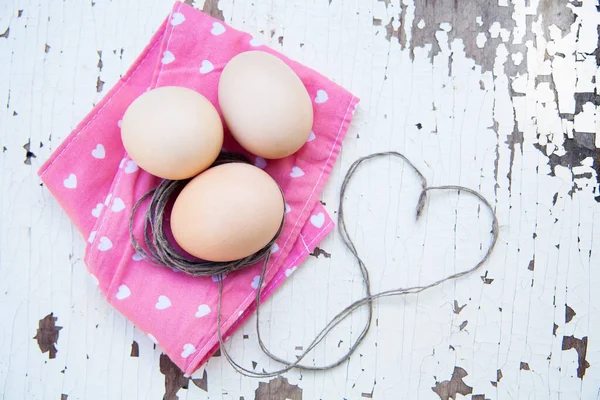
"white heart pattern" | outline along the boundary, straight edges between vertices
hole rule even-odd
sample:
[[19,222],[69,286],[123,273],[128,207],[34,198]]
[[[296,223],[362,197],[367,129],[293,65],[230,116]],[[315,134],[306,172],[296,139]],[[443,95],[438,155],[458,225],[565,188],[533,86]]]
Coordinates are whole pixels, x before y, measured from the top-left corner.
[[261,157],[256,157],[254,164],[257,167],[261,169],[264,169],[267,165],[267,163],[265,159]]
[[91,153],[94,158],[99,159],[104,159],[105,157],[105,149],[103,145],[101,144],[97,144],[97,146],[93,149]]
[[204,60],[203,59],[202,64],[199,70],[201,74],[206,74],[214,70],[214,65],[208,60]]
[[255,47],[260,46],[262,46],[264,44],[262,40],[260,38],[254,37],[249,41],[250,45]]
[[158,341],[157,340],[152,334],[148,333],[147,335],[150,340],[155,344],[158,344]]
[[271,254],[272,254],[278,251],[279,249],[279,247],[277,243],[274,243],[271,249]]
[[225,280],[227,278],[227,274],[226,273],[222,273],[220,274],[212,275],[211,277],[213,282],[217,282],[219,281],[219,277],[221,277],[221,280]]
[[161,61],[163,65],[164,64],[168,64],[172,63],[175,59],[175,57],[171,51],[165,50],[163,53],[163,57]]
[[183,346],[183,350],[181,354],[182,359],[183,358],[187,358],[188,357],[195,352],[196,349],[195,348],[192,344],[188,343]]
[[114,212],[119,212],[125,209],[125,205],[122,199],[117,197],[117,198],[114,199],[111,209]]
[[285,212],[286,214],[290,212],[291,211],[291,207],[286,203],[285,204]]
[[294,178],[300,177],[304,175],[304,171],[300,168],[296,166],[294,166],[290,174],[291,177]]
[[251,286],[253,289],[257,289],[259,284],[260,278],[259,274],[258,276],[257,274],[253,279]]
[[130,174],[137,171],[139,168],[135,162],[131,160],[128,160],[125,164],[125,169],[124,169],[126,174]]
[[325,221],[325,217],[323,213],[321,212],[319,213],[311,216],[310,221],[312,225],[318,228],[321,228],[323,225]]
[[172,17],[170,22],[172,26],[176,26],[179,25],[185,21],[185,18],[183,14],[178,12],[176,12],[172,14]]
[[317,96],[315,98],[315,103],[322,104],[320,103],[324,103],[328,100],[328,96],[327,92],[321,89],[320,88],[317,92]]
[[109,193],[106,197],[104,203],[104,205],[108,206],[108,204],[109,204],[112,197],[112,194]]
[[210,307],[206,304],[201,304],[203,305],[198,306],[198,309],[195,315],[196,318],[200,318],[205,316],[209,314],[211,311]]
[[64,186],[69,189],[75,189],[77,186],[77,180],[76,175],[71,173],[63,182]]
[[121,128],[122,120],[119,120],[117,123],[118,127]]
[[285,273],[286,277],[288,277],[298,268],[295,266],[290,269],[286,269]]
[[131,294],[131,292],[127,285],[126,287],[124,284],[119,286],[118,291],[115,297],[119,300],[122,300],[130,296]]
[[98,250],[101,251],[106,251],[112,248],[113,246],[112,242],[108,238],[103,236],[103,237],[100,238],[100,242],[98,246]]
[[223,34],[226,30],[225,28],[222,24],[218,22],[214,22],[210,33],[216,36]]
[[95,239],[97,232],[98,231],[92,231],[90,234],[89,238],[88,239],[88,243],[93,243],[93,242]]
[[163,310],[171,306],[171,302],[169,298],[167,296],[161,295],[160,295],[156,304],[155,303],[155,308],[159,310]]
[[98,203],[94,209],[92,211],[92,215],[97,218],[98,218],[100,214],[102,209],[105,206],[101,203]]
[[137,252],[133,254],[132,259],[134,261],[141,261],[144,257],[139,253]]
[[315,133],[312,131],[310,131],[310,133],[306,141],[307,143],[313,141],[316,137]]

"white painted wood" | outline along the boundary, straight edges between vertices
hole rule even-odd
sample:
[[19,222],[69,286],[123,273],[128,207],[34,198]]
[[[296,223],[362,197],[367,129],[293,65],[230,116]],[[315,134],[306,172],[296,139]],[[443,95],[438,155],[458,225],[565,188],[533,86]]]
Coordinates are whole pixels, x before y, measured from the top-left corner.
[[[494,15],[469,15],[463,2],[455,12],[436,17],[435,36],[411,55],[410,43],[431,27],[421,15],[425,2],[338,0],[264,0],[244,1],[222,0],[217,3],[227,23],[262,37],[269,45],[325,74],[363,99],[322,199],[334,215],[342,176],[355,158],[375,151],[398,150],[408,155],[424,172],[432,184],[460,184],[480,190],[495,205],[502,228],[498,249],[480,272],[412,297],[378,300],[375,313],[376,323],[363,346],[345,366],[325,373],[288,372],[287,380],[303,390],[303,399],[357,399],[440,398],[431,388],[450,378],[456,365],[467,372],[464,383],[489,399],[519,398],[588,399],[600,397],[600,294],[600,258],[597,252],[600,230],[596,165],[600,162],[598,100],[577,101],[577,93],[599,93],[600,75],[596,61],[600,15],[593,0],[563,1],[510,0],[489,5],[495,11],[514,7],[508,21]],[[106,303],[82,263],[85,243],[36,176],[37,168],[126,70],[172,6],[172,0],[91,1],[1,1],[0,34],[11,28],[0,40],[0,150],[0,221],[0,398],[101,399],[161,399],[166,391],[159,367],[160,350]],[[347,201],[348,226],[371,272],[374,290],[425,283],[469,266],[479,258],[489,238],[489,218],[467,196],[432,194],[425,217],[416,224],[413,216],[418,190],[414,176],[397,161],[380,160],[366,166],[358,175]],[[320,246],[332,254],[331,259],[311,257],[266,305],[262,324],[268,345],[275,353],[291,359],[336,312],[363,293],[357,268],[335,232]],[[179,399],[252,399],[260,381],[239,376],[222,358],[212,358],[206,366],[208,393],[192,384],[178,392]],[[277,367],[259,351],[252,319],[227,343],[233,356],[245,365],[268,370]],[[340,355],[356,336],[364,316],[359,312],[335,331],[313,354],[317,364]],[[55,360],[41,353],[34,338],[39,320],[52,312],[61,327]],[[586,359],[590,366],[580,380],[576,350],[562,350],[564,337],[588,338]],[[471,40],[487,57],[469,55],[457,21],[471,18]],[[592,155],[576,160],[584,136]],[[24,143],[37,156],[26,166]],[[577,313],[569,323],[565,322],[566,304]],[[134,339],[139,345],[139,357],[129,357]],[[563,162],[551,172],[550,158]],[[567,15],[574,13],[566,25],[557,15]],[[96,66],[102,51],[102,71]],[[512,134],[522,131],[522,143]],[[105,83],[97,94],[98,79]]]

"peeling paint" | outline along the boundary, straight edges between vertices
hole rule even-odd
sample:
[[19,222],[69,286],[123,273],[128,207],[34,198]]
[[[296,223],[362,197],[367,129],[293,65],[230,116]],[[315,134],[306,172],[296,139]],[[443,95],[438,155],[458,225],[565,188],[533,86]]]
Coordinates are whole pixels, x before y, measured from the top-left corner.
[[[537,23],[549,46],[555,44],[569,33],[576,20],[576,14],[584,2],[570,2],[566,0],[541,0],[538,5],[536,15],[527,15],[524,20],[525,26],[517,25],[515,5],[511,2],[497,3],[480,0],[459,4],[453,0],[415,2],[415,13],[411,30],[410,48],[413,59],[415,47],[431,46],[430,55],[432,59],[441,52],[440,43],[436,35],[440,32],[444,32],[448,43],[461,39],[467,57],[473,60],[482,67],[482,72],[493,71],[497,58],[497,49],[502,45],[511,56],[502,65],[505,73],[512,79],[527,73],[527,61],[528,44],[537,43],[537,32],[534,27]],[[571,168],[581,165],[582,158],[593,157],[597,183],[600,184],[600,156],[594,142],[600,142],[594,136],[593,119],[588,118],[587,128],[583,131],[576,129],[583,124],[576,124],[575,139],[577,143],[565,143],[564,150],[556,154],[552,146],[544,143],[536,146],[550,158],[549,162],[553,170],[556,165],[562,165]],[[560,117],[568,121],[581,114],[585,103],[593,113],[600,104],[598,93],[594,92],[575,93],[576,108],[571,115],[561,111]],[[524,134],[515,121],[512,134],[508,135],[506,143],[510,150],[510,158],[508,176],[509,192],[512,188],[512,169],[517,149],[523,154]],[[558,105],[559,93],[554,81],[556,72],[551,69],[548,76],[541,74],[535,77],[537,82],[546,82],[548,88],[554,95],[554,100]],[[392,25],[394,17],[386,27],[386,39],[399,38],[403,28],[395,30]],[[554,59],[564,59],[578,55],[551,51],[546,58],[554,65]],[[600,67],[600,51],[598,46],[593,53],[585,53],[596,57],[596,64]],[[525,95],[514,92],[511,88],[511,98]],[[572,177],[589,179],[589,175]],[[578,190],[575,183],[571,195]],[[485,85],[480,81],[481,89],[485,90]],[[451,58],[448,71],[451,76]],[[595,28],[600,33],[600,25]],[[582,58],[577,62],[582,62],[586,59]],[[600,195],[595,199],[600,201]]]
[[480,277],[484,284],[491,284],[494,280],[495,279],[489,278],[488,277],[488,271],[486,271],[484,275]]
[[24,145],[23,144],[23,148],[26,152],[25,157],[24,164],[29,165],[31,165],[31,159],[33,158],[37,158],[35,154],[34,153],[30,151],[30,141],[27,141],[29,142]]
[[457,300],[454,300],[453,312],[458,315],[467,304],[465,304],[461,306],[459,306]]
[[96,85],[96,92],[98,93],[102,92],[105,82],[103,80],[102,81],[98,75]]
[[490,381],[491,384],[495,387],[497,387],[498,383],[500,382],[503,377],[503,375],[501,369],[498,369],[496,373],[496,381]]
[[443,400],[456,399],[458,394],[465,396],[472,393],[473,388],[467,385],[463,380],[468,374],[463,368],[455,366],[450,380],[439,382],[436,381],[436,385],[431,389]]
[[387,25],[385,25],[386,33],[386,37],[385,35],[386,40],[390,41],[392,37],[397,38],[398,38],[398,32],[394,27],[394,19],[393,16]]
[[218,6],[219,0],[205,0],[204,5],[202,11],[213,17],[222,21],[224,21],[224,16],[222,11]]
[[255,400],[302,400],[302,390],[296,385],[291,385],[286,378],[280,376],[269,381],[268,383],[260,382],[258,387],[255,392]]
[[[572,171],[574,167],[580,166],[585,159],[589,158],[593,160],[593,164],[592,168],[595,170],[597,182],[600,182],[600,149],[596,149],[592,150],[578,144],[575,139],[565,138],[563,145],[565,154],[561,156],[555,153],[551,154],[548,158],[550,167],[551,169],[550,176],[556,176],[556,170],[557,166],[562,166],[567,168]],[[574,181],[572,190],[568,193],[572,196],[577,190],[576,184]],[[544,153],[545,150],[544,145],[536,144],[534,146]],[[600,195],[595,199],[600,203]]]
[[515,151],[515,147],[518,146],[522,157],[523,155],[523,145],[524,139],[523,132],[521,132],[517,129],[517,125],[515,122],[514,127],[512,134],[507,135],[507,141],[505,142],[508,146],[510,150],[509,172],[508,172],[507,176],[509,184],[508,189],[509,193],[512,189],[512,172],[514,163]]
[[397,33],[398,41],[400,45],[403,50],[406,48],[407,42],[407,38],[406,31],[404,27],[406,23],[406,17],[408,6],[401,1],[400,4],[401,10],[399,18],[399,22],[400,26]]
[[139,346],[137,342],[137,341],[134,340],[131,345],[131,348],[130,357],[139,357]]
[[52,312],[40,320],[39,321],[39,326],[36,334],[32,339],[36,339],[41,352],[44,353],[49,352],[49,359],[54,359],[58,351],[56,346],[59,336],[59,331],[63,328],[56,325],[57,317],[54,317]]
[[574,317],[576,314],[576,313],[571,307],[566,304],[565,305],[565,322],[567,323],[571,322]]
[[160,371],[165,377],[165,392],[163,400],[178,400],[177,392],[181,389],[188,389],[189,378],[184,376],[184,372],[172,362],[168,356],[163,353],[160,357],[159,363]]
[[553,37],[550,31],[552,24],[558,28],[558,32],[565,33],[570,31],[571,26],[575,20],[575,16],[571,10],[567,5],[571,2],[567,0],[540,0],[537,12],[538,16],[540,16],[542,21],[546,21],[542,25],[546,35],[546,37]]
[[206,392],[208,391],[207,371],[205,369],[203,372],[202,378],[192,379],[193,384]]
[[314,257],[319,258],[320,255],[322,255],[326,258],[331,258],[331,254],[324,250],[316,246],[312,253],[309,254]]
[[577,353],[578,359],[577,377],[583,380],[586,370],[590,365],[586,359],[587,348],[588,340],[587,336],[580,339],[576,338],[573,336],[563,336],[562,346],[562,350],[564,351],[572,349],[575,349]]
[[[412,27],[410,48],[411,56],[414,60],[414,48],[431,45],[430,58],[435,57],[441,50],[436,36],[441,24],[448,23],[451,28],[448,32],[448,43],[460,38],[463,42],[466,55],[482,67],[483,72],[492,71],[496,57],[496,47],[503,42],[501,37],[488,37],[484,47],[480,48],[477,44],[477,36],[473,31],[487,33],[494,23],[506,30],[511,31],[515,28],[516,24],[512,17],[514,10],[514,6],[502,6],[495,2],[490,2],[486,0],[478,0],[467,2],[461,2],[459,12],[459,3],[454,0],[442,0],[440,1],[416,1],[414,22]],[[484,16],[481,25],[475,25],[476,16]],[[526,71],[526,62],[516,68],[521,72]],[[425,22],[419,26],[416,24],[421,21]],[[519,47],[521,51],[525,47]]]

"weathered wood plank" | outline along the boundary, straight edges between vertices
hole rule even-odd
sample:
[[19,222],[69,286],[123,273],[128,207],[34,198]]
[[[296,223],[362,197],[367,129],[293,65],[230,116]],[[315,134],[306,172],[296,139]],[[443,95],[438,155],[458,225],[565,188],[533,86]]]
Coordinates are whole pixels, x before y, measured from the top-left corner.
[[[433,184],[456,183],[478,189],[494,202],[502,228],[498,249],[479,273],[415,296],[378,301],[374,328],[360,350],[346,365],[326,373],[289,372],[284,379],[261,381],[240,377],[222,357],[215,357],[189,380],[164,359],[153,342],[107,305],[83,266],[84,242],[34,173],[64,137],[123,74],[172,6],[171,0],[70,2],[29,0],[0,3],[0,341],[0,398],[128,399],[195,398],[271,399],[284,394],[292,399],[437,398],[597,398],[600,381],[600,307],[600,259],[594,243],[600,241],[600,117],[600,6],[596,0],[400,1],[321,0],[191,1],[186,2],[262,39],[265,43],[316,69],[357,94],[362,101],[322,201],[334,216],[340,182],[347,168],[360,155],[393,148],[410,156]],[[413,214],[419,189],[412,173],[395,160],[379,160],[359,171],[347,201],[348,226],[370,270],[374,290],[425,283],[471,265],[481,254],[489,236],[488,218],[469,197],[452,194],[431,196],[425,217],[415,224]],[[263,332],[268,346],[277,354],[293,359],[335,313],[363,293],[358,271],[338,235],[331,235],[264,308]],[[228,343],[232,355],[246,367],[269,370],[277,367],[260,352],[251,320]],[[360,312],[335,330],[309,361],[321,363],[339,356],[355,339],[364,317]]]

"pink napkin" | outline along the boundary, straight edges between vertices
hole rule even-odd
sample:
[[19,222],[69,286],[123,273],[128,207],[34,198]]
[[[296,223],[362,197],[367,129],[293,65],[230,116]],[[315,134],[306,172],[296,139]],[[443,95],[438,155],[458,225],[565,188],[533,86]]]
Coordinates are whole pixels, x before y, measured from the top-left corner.
[[[149,263],[134,252],[129,240],[128,221],[132,206],[139,197],[160,182],[157,178],[140,169],[126,154],[120,138],[119,120],[130,103],[149,88],[171,85],[185,86],[204,94],[217,108],[217,85],[222,68],[235,54],[254,49],[270,52],[285,61],[300,77],[313,100],[314,112],[313,130],[306,144],[296,154],[281,160],[266,160],[250,155],[255,164],[269,173],[280,185],[286,197],[286,221],[281,235],[273,249],[266,277],[264,292],[266,298],[285,280],[333,228],[333,223],[318,200],[324,184],[329,176],[358,101],[353,95],[319,74],[255,42],[250,35],[236,30],[182,3],[176,3],[172,12],[128,72],[55,151],[39,172],[42,179],[88,242],[85,263],[108,301],[150,337],[185,373],[191,374],[219,348],[216,334],[217,282],[212,278],[196,278]],[[254,301],[260,270],[260,264],[228,275],[224,281],[222,330],[228,336],[255,310]],[[243,151],[227,133],[224,147],[230,151]],[[141,238],[141,210],[135,220],[135,234]]]

